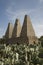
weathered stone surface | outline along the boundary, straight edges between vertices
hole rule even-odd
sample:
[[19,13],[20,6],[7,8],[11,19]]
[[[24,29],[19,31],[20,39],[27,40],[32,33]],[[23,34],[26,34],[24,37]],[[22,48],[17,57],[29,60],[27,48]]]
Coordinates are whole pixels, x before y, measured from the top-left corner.
[[12,23],[8,23],[8,26],[5,34],[5,38],[11,38],[12,37],[13,27]]
[[[38,40],[36,36],[35,35],[35,34],[31,21],[29,16],[25,15],[24,22],[22,28],[21,30],[21,28],[20,21],[17,19],[16,19],[14,27],[13,26],[13,25],[9,23],[8,26],[5,36],[5,38],[8,38],[6,42],[11,43],[30,43],[28,44],[38,43]],[[12,39],[9,39],[10,38]]]
[[31,35],[31,37],[36,35],[35,34],[33,27],[31,23],[30,17],[26,15],[25,16],[24,21],[21,32],[21,36],[25,37],[26,36],[30,37]]
[[20,22],[19,19],[16,19],[13,31],[12,36],[13,37],[19,37],[20,36],[21,28]]
[[28,39],[28,37],[25,38],[21,37],[15,37],[17,38],[13,38],[5,39],[0,39],[0,43],[2,44],[6,43],[7,44],[29,44]]
[[35,34],[31,21],[29,16],[27,15],[25,15],[24,21],[21,32],[20,37],[25,37],[23,38],[28,37],[28,41],[30,45],[31,44],[35,42],[36,43],[38,43],[38,40],[36,36],[35,35]]

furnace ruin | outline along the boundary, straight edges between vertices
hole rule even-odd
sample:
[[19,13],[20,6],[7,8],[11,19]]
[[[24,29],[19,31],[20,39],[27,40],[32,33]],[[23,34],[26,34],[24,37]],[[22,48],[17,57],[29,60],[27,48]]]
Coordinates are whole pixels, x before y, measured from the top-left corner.
[[13,44],[11,43],[28,43],[29,44],[38,43],[38,39],[35,34],[31,21],[30,17],[27,15],[25,15],[24,20],[22,27],[21,26],[19,18],[18,20],[17,18],[13,27],[13,24],[9,23],[5,34],[4,39],[5,41],[4,42]]

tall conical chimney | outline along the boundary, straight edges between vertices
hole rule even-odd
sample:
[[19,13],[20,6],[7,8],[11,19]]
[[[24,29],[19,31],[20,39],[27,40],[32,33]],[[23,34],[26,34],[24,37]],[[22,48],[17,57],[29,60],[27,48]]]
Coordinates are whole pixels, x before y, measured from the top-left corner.
[[28,36],[28,37],[32,36],[30,37],[35,36],[35,33],[33,27],[31,23],[30,17],[27,15],[25,15],[24,21],[21,32],[20,36],[24,37]]
[[20,36],[21,28],[20,22],[19,19],[16,19],[13,31],[12,37],[19,37]]
[[5,34],[5,38],[11,38],[12,37],[13,27],[12,23],[8,23],[8,26]]

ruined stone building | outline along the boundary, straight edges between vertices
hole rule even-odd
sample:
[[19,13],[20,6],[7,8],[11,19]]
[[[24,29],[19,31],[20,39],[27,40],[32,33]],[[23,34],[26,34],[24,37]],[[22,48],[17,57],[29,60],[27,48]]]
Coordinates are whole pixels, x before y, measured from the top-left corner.
[[16,19],[14,26],[10,23],[8,25],[4,38],[5,39],[7,43],[27,43],[31,44],[35,42],[36,43],[38,43],[38,40],[36,36],[35,35],[35,34],[31,21],[29,16],[27,15],[25,15],[24,20],[22,27],[21,28],[20,21],[19,19]]

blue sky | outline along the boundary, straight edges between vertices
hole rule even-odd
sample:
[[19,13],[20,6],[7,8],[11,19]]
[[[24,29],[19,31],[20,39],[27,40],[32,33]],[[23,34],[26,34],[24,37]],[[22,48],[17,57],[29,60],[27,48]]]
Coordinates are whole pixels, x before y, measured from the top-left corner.
[[41,37],[39,36],[43,35],[43,0],[0,0],[0,37],[2,37],[4,35],[7,28],[8,22],[10,22],[14,24],[15,23],[15,19],[18,18],[19,18],[22,25],[24,18],[25,13],[26,14],[29,15],[31,19],[31,21],[33,25],[36,35],[36,36]]

